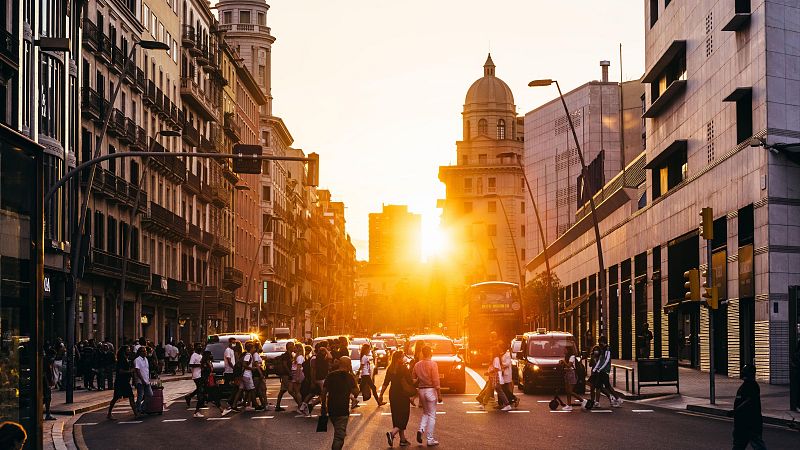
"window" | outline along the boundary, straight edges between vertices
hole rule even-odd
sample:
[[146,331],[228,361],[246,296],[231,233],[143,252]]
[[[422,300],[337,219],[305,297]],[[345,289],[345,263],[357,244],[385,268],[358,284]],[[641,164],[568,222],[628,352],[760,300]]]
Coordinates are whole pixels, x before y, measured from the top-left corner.
[[464,140],[466,141],[470,139],[471,130],[471,126],[470,121],[466,120],[464,124]]
[[463,211],[466,215],[466,213],[471,213],[473,209],[473,203],[471,202],[464,202],[463,205]]
[[[113,158],[108,160],[108,169],[111,173],[116,174],[116,167],[117,159]],[[109,155],[115,154],[116,150],[114,146],[113,145],[109,145],[108,152]]]
[[658,0],[650,0],[649,3],[650,26],[652,28],[658,20]]
[[488,180],[488,192],[490,192],[491,193],[496,191],[496,178],[494,177],[489,177]]
[[95,214],[94,246],[94,247],[102,250],[105,246],[105,221],[103,213],[96,211]]
[[269,186],[262,186],[262,201],[269,202],[271,201],[271,187]]
[[148,5],[143,2],[142,3],[142,24],[146,30],[150,30],[150,10]]
[[737,139],[737,143],[741,143],[750,139],[753,134],[752,90],[748,90],[742,94],[740,98],[736,100],[736,117]]
[[687,176],[688,171],[686,141],[676,141],[661,153],[666,155],[653,160],[653,166],[651,164],[653,184],[652,199],[655,200],[682,182]]
[[232,11],[227,11],[223,12],[223,24],[228,24],[232,23]]
[[46,54],[42,54],[40,66],[40,84],[41,100],[40,111],[39,132],[44,135],[57,140],[61,142],[63,135],[63,107],[62,103],[63,97],[63,79],[64,73],[62,63],[57,59]]
[[473,182],[472,184],[473,179],[471,178],[465,178],[464,181],[464,192],[466,193],[470,193],[472,192],[472,188]]
[[469,163],[469,156],[467,155],[461,155],[461,165],[468,165]]
[[526,255],[525,248],[521,248],[520,251],[520,259],[523,261],[527,260],[526,259]]
[[262,264],[266,265],[270,265],[271,263],[271,247],[268,245],[262,247]]
[[262,12],[258,12],[257,15],[257,24],[262,26],[266,25],[266,15]]
[[244,24],[250,24],[251,22],[251,11],[249,10],[240,10],[239,13],[239,23]]
[[487,155],[485,154],[478,154],[479,164],[483,165],[487,164]]
[[523,215],[525,212],[525,204],[526,203],[522,202],[520,204],[520,211]]
[[487,259],[492,260],[496,260],[497,258],[497,252],[496,248],[489,248],[487,254],[488,252],[488,256]]
[[525,225],[521,225],[520,229],[520,233],[521,237],[525,237],[526,235],[526,227]]
[[504,140],[506,136],[506,129],[505,122],[502,118],[498,121],[497,128],[497,139],[500,140]]
[[488,134],[488,122],[484,119],[480,119],[478,123],[478,134],[480,135],[484,135]]
[[496,212],[496,206],[497,206],[495,201],[489,201],[488,204],[488,211],[489,213],[493,213]]
[[491,224],[487,226],[487,235],[492,237],[497,235],[497,227],[495,224]]
[[117,222],[115,218],[109,216],[107,219],[107,246],[106,250],[110,253],[117,253]]

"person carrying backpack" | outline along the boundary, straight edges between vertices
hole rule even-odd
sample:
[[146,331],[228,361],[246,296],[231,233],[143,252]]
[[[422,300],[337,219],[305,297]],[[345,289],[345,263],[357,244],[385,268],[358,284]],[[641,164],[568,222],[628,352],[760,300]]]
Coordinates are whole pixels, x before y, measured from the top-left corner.
[[[285,410],[281,405],[281,401],[285,393],[289,392],[292,397],[297,401],[291,389],[291,368],[294,357],[293,353],[295,348],[294,342],[286,342],[286,351],[275,359],[275,373],[280,377],[280,389],[277,397],[275,410],[276,412],[285,411]],[[298,401],[298,405],[303,401]]]

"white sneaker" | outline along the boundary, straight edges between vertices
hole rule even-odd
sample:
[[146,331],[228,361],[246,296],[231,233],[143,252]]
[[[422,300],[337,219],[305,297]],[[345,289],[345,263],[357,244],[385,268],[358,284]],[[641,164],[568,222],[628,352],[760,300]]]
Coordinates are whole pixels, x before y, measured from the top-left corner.
[[221,412],[221,416],[223,417],[230,413],[233,410],[230,407],[225,409]]
[[581,401],[581,407],[585,409],[588,402],[585,399]]
[[427,446],[431,447],[432,446],[438,446],[439,444],[439,442],[438,441],[434,439],[435,440],[427,440]]
[[196,418],[203,418],[204,416],[203,414],[198,411],[199,412],[194,413],[193,417]]
[[617,399],[617,403],[620,407],[624,402],[624,399],[620,397],[618,397]]
[[568,405],[567,405],[562,408],[563,411],[568,411],[568,412],[573,410],[572,406]]
[[481,404],[481,405],[478,406],[478,410],[480,411],[484,411],[485,410],[485,406]]
[[307,415],[309,414],[308,407],[309,406],[305,403],[301,403],[301,404],[298,408],[298,409],[302,414]]
[[503,411],[509,411],[513,408],[509,405],[507,405],[505,406],[499,410]]

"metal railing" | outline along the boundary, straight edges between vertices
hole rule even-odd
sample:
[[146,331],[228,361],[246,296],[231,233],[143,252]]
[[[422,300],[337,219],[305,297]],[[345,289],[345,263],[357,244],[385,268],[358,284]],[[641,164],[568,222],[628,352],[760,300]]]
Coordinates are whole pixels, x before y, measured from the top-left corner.
[[635,375],[635,368],[619,364],[612,363],[611,367],[612,371],[612,384],[615,388],[617,384],[617,370],[619,369],[625,371],[625,390],[633,394],[636,394]]

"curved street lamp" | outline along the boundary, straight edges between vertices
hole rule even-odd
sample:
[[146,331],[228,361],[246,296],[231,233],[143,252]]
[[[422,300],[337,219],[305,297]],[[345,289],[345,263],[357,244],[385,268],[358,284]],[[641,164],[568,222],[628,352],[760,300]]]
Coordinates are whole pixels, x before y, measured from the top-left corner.
[[569,124],[581,165],[582,169],[583,182],[589,194],[588,196],[595,235],[599,269],[598,280],[599,289],[598,292],[598,303],[600,308],[599,327],[599,335],[603,337],[605,330],[605,326],[608,322],[607,311],[604,304],[606,296],[606,277],[601,238],[594,200],[594,192],[591,179],[589,175],[588,171],[573,122],[572,118],[557,80],[548,79],[532,80],[528,86],[531,87],[543,87],[555,84]]

